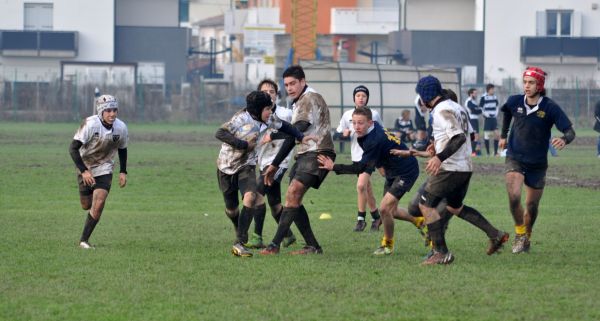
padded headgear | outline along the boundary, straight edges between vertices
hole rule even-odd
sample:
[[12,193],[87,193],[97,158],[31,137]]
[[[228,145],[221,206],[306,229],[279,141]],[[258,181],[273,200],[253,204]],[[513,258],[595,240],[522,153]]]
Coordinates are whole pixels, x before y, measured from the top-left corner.
[[547,74],[540,68],[538,67],[528,67],[523,74],[523,77],[527,76],[532,77],[536,79],[536,89],[538,93],[540,93],[544,90],[545,78]]
[[440,81],[435,77],[429,74],[428,76],[421,78],[418,83],[416,87],[416,92],[421,98],[421,99],[425,105],[436,97],[442,94],[442,87]]
[[246,100],[246,105],[247,105],[246,109],[255,120],[261,121],[261,113],[265,107],[273,108],[273,103],[269,94],[259,91],[254,91],[247,95]]
[[358,85],[353,91],[353,100],[355,103],[355,97],[358,92],[362,92],[366,94],[367,98],[366,102],[368,103],[369,99],[369,92],[368,88],[363,85]]
[[101,95],[101,96],[97,98],[95,102],[97,113],[100,116],[102,116],[103,111],[107,109],[118,109],[118,103],[115,97],[110,95]]

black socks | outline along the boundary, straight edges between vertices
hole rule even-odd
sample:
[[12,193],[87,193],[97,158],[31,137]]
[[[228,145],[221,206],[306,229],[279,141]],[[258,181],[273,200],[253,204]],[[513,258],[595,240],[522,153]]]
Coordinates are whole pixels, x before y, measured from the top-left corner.
[[89,212],[88,212],[83,231],[80,240],[82,242],[88,242],[89,239],[95,227],[99,220],[95,220],[90,214]]

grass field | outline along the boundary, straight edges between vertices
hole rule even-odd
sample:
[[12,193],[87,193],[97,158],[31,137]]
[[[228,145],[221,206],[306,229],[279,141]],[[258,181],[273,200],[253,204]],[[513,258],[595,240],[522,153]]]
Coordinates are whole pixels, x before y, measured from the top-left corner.
[[[223,212],[223,201],[216,184],[215,161],[219,146],[213,137],[215,126],[130,125],[128,186],[122,190],[114,184],[104,214],[90,241],[98,248],[87,252],[76,247],[85,217],[79,205],[73,165],[66,149],[78,124],[0,123],[0,320],[599,320],[600,250],[600,160],[595,157],[595,137],[592,131],[578,131],[578,141],[550,161],[548,184],[542,202],[530,254],[514,255],[507,251],[490,257],[484,254],[487,240],[483,233],[455,217],[451,223],[446,239],[457,260],[450,266],[420,267],[421,257],[427,252],[415,228],[401,221],[396,224],[396,251],[391,257],[372,257],[382,233],[352,233],[355,217],[355,177],[330,175],[320,190],[310,190],[305,200],[315,233],[323,247],[324,256],[292,257],[285,248],[277,257],[235,258],[229,252],[235,232]],[[503,159],[482,157],[474,160],[477,167],[466,202],[480,210],[495,225],[514,234],[502,177]],[[267,213],[265,236],[269,240],[277,227]],[[375,174],[376,196],[381,194],[383,180]],[[318,220],[322,212],[332,213],[332,220]],[[349,162],[349,154],[338,156],[340,162]],[[400,203],[404,207],[416,188]]]

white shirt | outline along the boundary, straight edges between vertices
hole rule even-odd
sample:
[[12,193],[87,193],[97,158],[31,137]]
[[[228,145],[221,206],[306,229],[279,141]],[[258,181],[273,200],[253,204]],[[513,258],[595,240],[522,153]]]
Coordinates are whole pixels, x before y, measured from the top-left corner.
[[[283,138],[278,140],[273,140],[266,144],[259,146],[258,153],[258,159],[259,169],[262,170],[273,162],[273,161],[280,149],[283,144]],[[292,116],[292,111],[289,109],[284,107],[278,106],[275,111],[275,115],[281,120],[291,122]],[[281,168],[287,168],[292,155],[293,151],[288,154],[288,155],[281,163],[279,166]],[[277,131],[274,129],[269,129],[264,131],[258,141],[261,142],[264,135],[269,134]]]
[[85,165],[91,171],[93,178],[101,175],[112,174],[114,166],[114,156],[118,149],[123,149],[127,147],[128,139],[128,129],[124,122],[117,118],[114,122],[112,128],[108,129],[102,125],[99,115],[94,115],[87,118],[83,124],[78,130],[73,138],[79,141],[83,144],[79,151]]
[[436,106],[431,112],[433,118],[432,125],[432,134],[434,138],[436,154],[444,150],[449,140],[454,136],[462,133],[466,135],[467,139],[458,150],[441,164],[441,169],[448,171],[469,172],[473,171],[471,155],[471,146],[469,138],[469,130],[473,130],[470,126],[468,116],[461,106],[449,99],[447,99]]
[[[357,162],[361,160],[363,152],[357,141],[357,136],[355,133],[352,122],[352,115],[355,109],[352,109],[345,112],[341,117],[339,125],[336,130],[338,133],[342,133],[346,129],[350,129],[351,147],[351,158],[353,162]],[[378,122],[379,124],[383,124],[379,113],[374,109],[369,108],[372,113],[372,120]]]

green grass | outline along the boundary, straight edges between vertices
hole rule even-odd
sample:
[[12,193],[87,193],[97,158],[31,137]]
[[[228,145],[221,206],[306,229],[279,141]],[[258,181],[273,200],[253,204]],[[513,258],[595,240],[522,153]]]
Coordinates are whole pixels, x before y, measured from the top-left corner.
[[[396,253],[384,258],[371,256],[381,237],[378,233],[352,233],[355,214],[355,177],[330,175],[320,190],[311,190],[304,199],[316,235],[326,252],[321,256],[297,257],[287,255],[287,248],[277,257],[234,258],[229,252],[234,234],[230,223],[223,213],[223,201],[216,182],[215,161],[219,145],[212,137],[216,126],[130,125],[128,187],[121,189],[114,185],[101,221],[91,240],[98,248],[94,251],[83,251],[76,247],[85,216],[79,205],[74,169],[66,148],[78,124],[0,123],[0,316],[1,320],[599,320],[597,304],[600,264],[598,229],[600,225],[598,188],[581,188],[576,185],[597,186],[600,181],[600,162],[595,156],[595,144],[570,146],[550,161],[548,186],[543,197],[530,255],[513,255],[508,252],[489,257],[484,253],[487,242],[485,235],[456,217],[451,223],[446,240],[457,259],[452,266],[420,267],[421,258],[426,251],[415,228],[401,221],[396,224]],[[474,161],[490,171],[475,173],[466,202],[483,212],[493,224],[514,234],[501,172],[503,159],[482,157]],[[268,215],[264,234],[269,240],[277,227]],[[376,195],[381,195],[383,179],[375,174]],[[330,212],[334,219],[323,221],[317,219],[321,212]],[[592,131],[578,131],[580,137],[596,138]],[[346,153],[337,159],[341,162],[350,162]],[[405,207],[412,192],[400,202]]]

